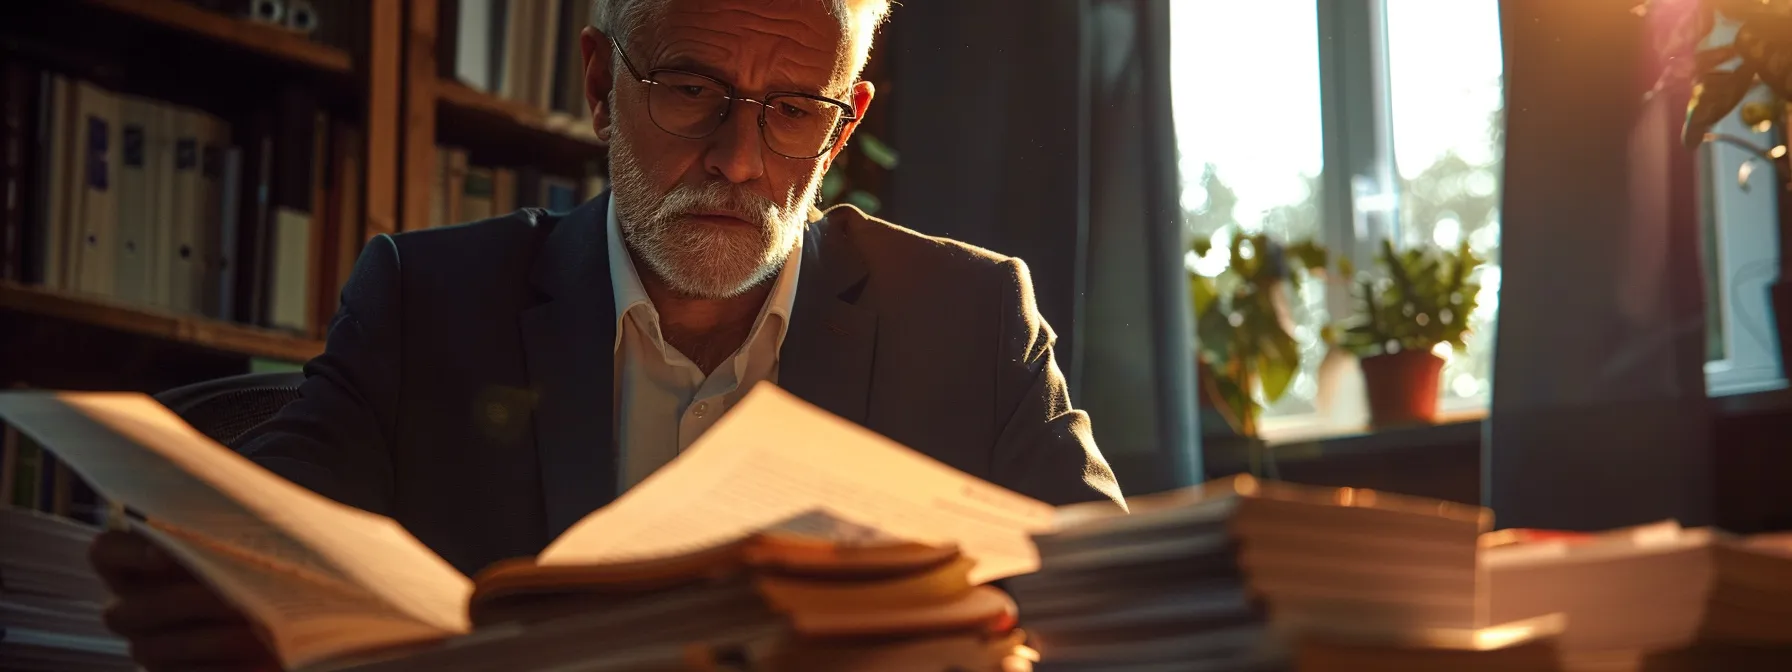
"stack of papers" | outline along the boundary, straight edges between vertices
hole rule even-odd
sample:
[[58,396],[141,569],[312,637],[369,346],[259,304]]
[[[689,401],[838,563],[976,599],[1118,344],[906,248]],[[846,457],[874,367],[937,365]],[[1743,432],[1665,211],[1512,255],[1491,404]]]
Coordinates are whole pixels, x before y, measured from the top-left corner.
[[1183,490],[1131,500],[1131,516],[1083,506],[1061,509],[1056,530],[1036,536],[1041,570],[1007,581],[1041,658],[1038,670],[1173,670],[1262,670],[1298,662],[1303,670],[1351,660],[1380,669],[1446,664],[1449,669],[1535,669],[1535,659],[1550,659],[1546,636],[1561,626],[1558,616],[1489,628],[1477,590],[1477,540],[1491,523],[1491,515],[1477,507],[1362,490],[1306,487],[1239,476]]
[[110,594],[87,562],[87,549],[99,530],[76,522],[28,510],[0,507],[0,670],[19,671],[69,672],[75,670],[136,670],[129,658],[127,644],[104,629],[100,614]]
[[391,519],[338,504],[290,483],[203,436],[148,397],[133,393],[0,392],[0,418],[39,441],[106,497],[144,515],[139,528],[264,627],[281,662],[291,670],[565,670],[686,669],[1002,669],[1027,662],[1012,600],[986,582],[1034,570],[1038,558],[1028,537],[1052,525],[1053,508],[970,477],[764,384],[687,451],[613,503],[581,520],[536,557],[500,562],[471,578],[460,574]]
[[525,559],[498,564],[477,576],[469,607],[475,634],[415,650],[371,656],[342,668],[361,672],[508,669],[511,661],[523,659],[537,666],[577,664],[577,669],[722,669],[731,664],[771,670],[871,670],[936,669],[997,670],[1020,644],[1013,602],[1001,591],[969,582],[973,561],[955,549],[900,542],[818,510],[738,541],[680,556],[639,562],[590,565],[541,565]]
[[1565,613],[1568,625],[1559,642],[1570,670],[1713,669],[1731,670],[1792,669],[1792,537],[1784,535],[1737,536],[1706,528],[1687,529],[1670,520],[1659,523],[1594,534],[1538,534],[1528,531],[1504,531],[1488,536],[1483,553],[1492,618],[1523,618],[1544,613]]

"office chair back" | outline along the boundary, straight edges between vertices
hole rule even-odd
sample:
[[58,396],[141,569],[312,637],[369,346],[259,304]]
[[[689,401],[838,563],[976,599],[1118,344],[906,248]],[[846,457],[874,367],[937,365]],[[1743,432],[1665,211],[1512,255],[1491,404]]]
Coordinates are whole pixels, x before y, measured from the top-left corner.
[[298,388],[305,378],[301,372],[278,372],[245,374],[191,384],[156,394],[154,398],[202,433],[223,445],[229,445],[244,434],[272,417],[287,404],[299,398]]

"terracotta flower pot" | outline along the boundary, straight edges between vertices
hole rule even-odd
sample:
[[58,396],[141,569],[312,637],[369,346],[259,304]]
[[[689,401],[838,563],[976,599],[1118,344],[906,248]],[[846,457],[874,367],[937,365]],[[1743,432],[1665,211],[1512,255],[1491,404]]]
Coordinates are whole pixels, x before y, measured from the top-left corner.
[[1434,423],[1437,415],[1437,404],[1441,370],[1445,361],[1426,350],[1410,350],[1388,355],[1376,355],[1361,359],[1361,368],[1369,400],[1371,426],[1377,428]]

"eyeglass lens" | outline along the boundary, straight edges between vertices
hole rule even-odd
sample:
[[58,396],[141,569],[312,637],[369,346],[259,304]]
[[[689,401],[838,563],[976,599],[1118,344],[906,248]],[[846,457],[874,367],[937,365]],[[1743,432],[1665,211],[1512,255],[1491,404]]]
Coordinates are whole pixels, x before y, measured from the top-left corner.
[[[684,73],[661,71],[650,75],[659,85],[650,87],[649,111],[655,123],[667,132],[687,138],[704,137],[715,131],[729,111],[730,102],[726,90],[714,81]],[[767,145],[777,153],[796,158],[812,158],[826,150],[845,111],[837,105],[801,96],[773,95],[764,102],[762,134]]]

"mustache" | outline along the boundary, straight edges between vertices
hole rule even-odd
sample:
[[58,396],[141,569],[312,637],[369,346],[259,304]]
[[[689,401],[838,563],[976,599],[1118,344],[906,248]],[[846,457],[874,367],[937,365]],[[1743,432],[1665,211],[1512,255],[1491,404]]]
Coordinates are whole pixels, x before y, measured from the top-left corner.
[[710,182],[699,185],[679,184],[666,194],[655,209],[655,220],[666,221],[694,213],[723,213],[768,228],[775,224],[782,208],[774,201],[754,192],[717,182]]

